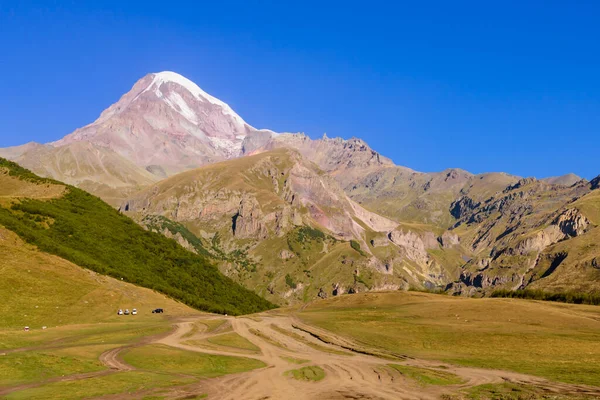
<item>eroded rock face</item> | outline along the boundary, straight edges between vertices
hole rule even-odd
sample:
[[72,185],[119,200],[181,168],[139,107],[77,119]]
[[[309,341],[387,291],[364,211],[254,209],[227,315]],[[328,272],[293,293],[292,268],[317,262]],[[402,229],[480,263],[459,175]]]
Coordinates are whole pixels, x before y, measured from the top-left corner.
[[522,241],[513,249],[510,249],[511,254],[524,255],[534,252],[541,252],[547,247],[558,242],[569,238],[578,236],[584,233],[591,222],[576,209],[568,209],[561,214],[553,221],[551,225],[538,232],[533,236]]
[[485,289],[488,288],[510,284],[510,286],[514,286],[518,284],[522,281],[522,275],[515,273],[505,276],[501,276],[484,272],[478,272],[474,273],[469,271],[463,271],[460,277],[460,281],[468,286]]
[[423,234],[418,234],[412,231],[395,230],[389,233],[389,239],[395,244],[405,250],[407,258],[421,265],[429,265],[431,261],[429,254],[427,253],[427,249],[439,248],[439,245],[435,236],[432,232],[427,232]]
[[445,231],[439,239],[439,241],[442,246],[442,247],[446,249],[451,248],[460,244],[460,239],[458,235],[449,231]]
[[590,224],[590,221],[576,209],[568,209],[556,218],[553,222],[553,224],[557,225],[562,233],[571,237],[575,237],[585,233]]
[[590,182],[590,184],[591,190],[595,190],[600,188],[600,175],[599,175]]
[[481,204],[476,202],[472,199],[468,197],[464,196],[451,203],[450,211],[451,215],[457,219],[463,218],[467,213],[471,212],[477,208]]
[[339,283],[333,283],[332,286],[332,296],[336,296],[341,295],[345,293],[344,287]]
[[[392,275],[394,271],[394,263],[400,260],[390,259],[382,261],[375,257],[371,257],[368,262],[368,267],[377,271],[382,274],[388,275]],[[358,267],[355,272],[355,276],[359,276],[359,272]]]
[[382,237],[377,237],[372,239],[370,242],[373,247],[380,247],[389,245],[389,240],[387,236],[380,236]]
[[288,250],[284,249],[279,253],[279,257],[283,260],[287,260],[291,259],[295,257],[295,254]]
[[254,197],[248,196],[244,196],[241,201],[238,212],[232,217],[232,230],[235,237],[240,238],[248,238],[263,239],[268,236],[268,231],[264,221],[263,215],[258,202]]

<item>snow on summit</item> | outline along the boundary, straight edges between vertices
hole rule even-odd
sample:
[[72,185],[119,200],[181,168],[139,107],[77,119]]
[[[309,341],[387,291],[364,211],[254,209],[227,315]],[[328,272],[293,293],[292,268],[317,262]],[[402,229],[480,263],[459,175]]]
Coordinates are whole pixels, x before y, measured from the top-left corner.
[[[154,73],[152,82],[148,86],[142,93],[153,89],[157,96],[163,98],[164,96],[160,90],[160,86],[164,83],[174,83],[184,88],[188,91],[198,100],[204,102],[208,102],[221,108],[223,114],[229,116],[235,120],[235,122],[241,126],[248,125],[238,114],[233,111],[229,105],[205,92],[200,87],[190,80],[180,74],[170,71],[164,71],[162,72]],[[176,100],[172,98],[169,99],[180,106],[183,99],[180,98]],[[181,112],[187,118],[191,116],[189,112]],[[190,108],[185,106],[182,107],[182,111]]]

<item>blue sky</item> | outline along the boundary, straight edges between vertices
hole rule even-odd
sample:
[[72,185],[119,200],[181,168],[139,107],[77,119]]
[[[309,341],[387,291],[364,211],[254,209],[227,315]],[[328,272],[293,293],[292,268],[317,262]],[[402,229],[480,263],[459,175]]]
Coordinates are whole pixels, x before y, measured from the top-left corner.
[[254,127],[322,136],[361,137],[376,150],[402,165],[422,171],[436,171],[456,166],[473,172],[504,171],[518,175],[543,177],[573,172],[590,179],[600,173],[600,23],[600,3],[596,1],[413,2],[251,1],[204,2],[124,1],[0,1],[0,76],[2,80],[0,102],[0,147],[33,141],[46,142],[57,139],[90,122],[148,72],[175,70],[196,82],[203,89],[226,102]]

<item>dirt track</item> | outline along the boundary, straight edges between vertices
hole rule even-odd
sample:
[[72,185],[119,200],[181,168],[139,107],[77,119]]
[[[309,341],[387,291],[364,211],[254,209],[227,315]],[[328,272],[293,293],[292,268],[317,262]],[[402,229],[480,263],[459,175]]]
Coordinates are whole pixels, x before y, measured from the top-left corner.
[[[266,315],[259,318],[246,318],[200,317],[177,322],[173,331],[166,335],[145,338],[138,343],[109,350],[101,355],[100,359],[110,370],[58,378],[43,382],[0,390],[0,395],[52,382],[83,379],[136,369],[121,360],[120,353],[128,348],[150,343],[162,344],[190,351],[212,354],[251,357],[262,361],[268,366],[258,370],[211,379],[203,379],[196,383],[178,387],[160,389],[160,396],[171,399],[180,399],[202,394],[208,394],[208,398],[217,400],[316,399],[438,399],[444,394],[456,393],[462,389],[487,383],[513,382],[534,385],[549,394],[600,396],[600,388],[596,388],[550,382],[540,378],[504,371],[461,367],[395,355],[395,360],[384,354],[370,355],[371,349],[360,347],[348,340],[319,329],[305,325],[289,316]],[[261,352],[218,346],[204,347],[197,342],[222,333],[222,328],[207,334],[206,329],[197,329],[202,321],[208,319],[226,319],[234,331],[257,346]],[[387,365],[391,363],[401,364],[440,370],[456,374],[464,380],[463,384],[448,386],[420,386]],[[304,382],[295,380],[285,375],[286,371],[312,365],[321,367],[326,373],[326,378],[319,382]],[[151,390],[141,393],[106,396],[101,399],[136,399],[157,393]],[[290,357],[309,361],[299,366],[281,357]]]
[[[357,348],[352,342],[315,328],[306,326],[291,317],[283,316],[266,316],[259,319],[241,318],[228,318],[234,331],[260,348],[261,354],[250,355],[232,350],[205,349],[181,343],[191,339],[201,339],[211,335],[201,332],[189,337],[194,321],[179,322],[176,332],[156,342],[186,350],[225,355],[242,355],[263,361],[269,367],[245,373],[227,376],[203,381],[199,384],[173,390],[171,394],[175,398],[193,394],[208,393],[210,399],[228,400],[239,399],[419,399],[439,399],[442,394],[455,392],[462,389],[480,384],[510,382],[532,384],[550,393],[600,395],[600,389],[550,382],[543,379],[505,371],[458,367],[441,363],[398,357],[398,361],[352,352],[343,348]],[[466,383],[452,386],[433,386],[421,387],[386,365],[395,363],[442,370],[460,376]],[[286,376],[285,371],[315,364],[325,370],[326,378],[319,382],[305,382],[297,381]],[[292,357],[310,361],[299,366],[286,361],[281,357]],[[322,335],[338,345],[327,344],[314,337]],[[292,332],[292,337],[281,332]],[[369,350],[360,348],[361,353]]]

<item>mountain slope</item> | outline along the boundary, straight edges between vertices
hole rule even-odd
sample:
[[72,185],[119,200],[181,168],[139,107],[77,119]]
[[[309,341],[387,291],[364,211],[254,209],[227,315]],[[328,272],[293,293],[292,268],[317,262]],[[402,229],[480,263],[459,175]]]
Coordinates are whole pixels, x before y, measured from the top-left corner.
[[[296,151],[280,148],[251,156],[214,164],[173,176],[154,185],[133,196],[120,208],[150,229],[175,238],[185,247],[196,252],[207,252],[221,259],[221,271],[276,302],[288,302],[308,299],[318,295],[327,295],[368,290],[445,287],[448,283],[459,279],[466,261],[474,258],[475,252],[456,232],[434,224],[395,222],[365,209],[348,197],[336,181]],[[483,198],[500,186],[505,176],[485,175],[473,183],[471,175],[465,173],[460,188],[477,199]],[[450,206],[453,196],[446,198],[446,214],[454,220]],[[439,176],[453,179],[454,171]],[[491,183],[477,185],[479,181]]]
[[600,203],[597,190],[592,191],[589,183],[582,181],[572,186],[553,185],[533,178],[523,179],[484,201],[475,201],[467,196],[461,197],[455,204],[454,211],[458,220],[453,230],[461,239],[463,246],[468,247],[474,256],[464,265],[459,284],[453,284],[453,290],[460,292],[464,290],[464,285],[468,285],[470,291],[500,288],[516,290],[531,286],[536,288],[567,291],[574,290],[587,292],[600,290],[600,272],[596,266],[595,256],[600,255],[600,246],[596,245],[599,232],[597,228]]
[[[272,307],[269,303],[255,294],[239,286],[219,273],[206,257],[192,254],[164,236],[146,231],[99,199],[79,189],[51,180],[40,178],[11,162],[0,159],[2,187],[16,187],[20,192],[3,189],[0,205],[0,225],[14,232],[27,242],[35,245],[42,251],[57,255],[85,268],[159,291],[194,307],[203,310],[236,314],[260,311]],[[30,188],[28,197],[22,197],[23,186]],[[38,194],[50,192],[52,196]]]
[[117,205],[129,194],[147,186],[160,179],[157,176],[135,165],[125,158],[107,148],[101,147],[88,142],[76,142],[57,148],[49,145],[30,144],[14,148],[0,149],[0,156],[5,156],[36,173],[41,176],[48,177],[76,186],[99,196],[112,205]]
[[89,271],[61,258],[41,251],[25,243],[14,233],[0,226],[0,265],[2,272],[0,283],[0,295],[3,299],[0,306],[2,328],[21,328],[27,326],[37,329],[44,325],[51,326],[70,324],[94,323],[117,319],[117,309],[136,308],[142,313],[147,314],[154,308],[161,307],[167,310],[170,315],[195,314],[194,310],[159,293]]
[[[341,293],[347,290],[379,290],[422,285],[419,275],[431,280],[431,273],[440,274],[439,267],[432,264],[420,267],[402,259],[402,250],[387,238],[390,231],[394,231],[399,224],[366,210],[348,198],[334,180],[295,151],[285,148],[215,164],[179,174],[158,183],[134,196],[120,208],[151,229],[174,236],[190,249],[200,251],[206,250],[222,258],[221,268],[223,272],[277,302],[295,301],[311,298],[320,293]],[[188,231],[203,245],[197,248],[191,243]],[[372,240],[377,242],[376,248],[371,244]]]

